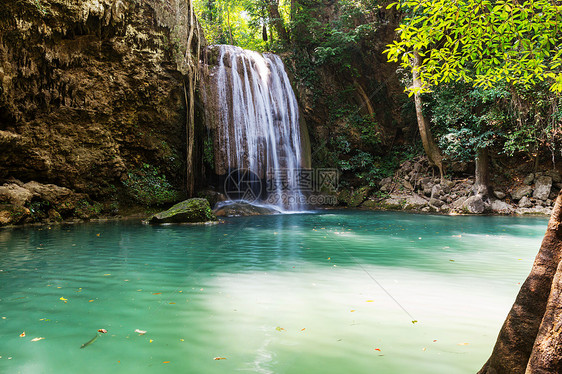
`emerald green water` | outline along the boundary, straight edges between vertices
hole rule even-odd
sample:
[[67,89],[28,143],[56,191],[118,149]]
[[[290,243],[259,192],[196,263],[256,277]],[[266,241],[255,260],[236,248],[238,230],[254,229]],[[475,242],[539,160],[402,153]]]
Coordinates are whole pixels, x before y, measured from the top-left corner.
[[[223,224],[211,226],[149,226],[128,222],[96,223],[82,225],[0,230],[0,373],[6,373],[391,373],[475,373],[487,359],[502,323],[522,282],[528,273],[546,227],[546,219],[502,217],[450,217],[389,213],[335,211],[318,214],[300,214],[229,219]],[[109,330],[86,348],[79,349],[102,328]],[[134,329],[147,330],[142,336]]]

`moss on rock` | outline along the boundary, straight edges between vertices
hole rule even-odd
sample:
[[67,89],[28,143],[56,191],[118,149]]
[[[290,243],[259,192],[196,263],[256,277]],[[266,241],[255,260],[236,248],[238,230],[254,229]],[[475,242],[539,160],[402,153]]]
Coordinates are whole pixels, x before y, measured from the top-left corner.
[[147,222],[152,224],[171,223],[201,223],[218,221],[211,209],[208,200],[200,198],[192,198],[176,204],[167,210],[153,215],[147,219]]

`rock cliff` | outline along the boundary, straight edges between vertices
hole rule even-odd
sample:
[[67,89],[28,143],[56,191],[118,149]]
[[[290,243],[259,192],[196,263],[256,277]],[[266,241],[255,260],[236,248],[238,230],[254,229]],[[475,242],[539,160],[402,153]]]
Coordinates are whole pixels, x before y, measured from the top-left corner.
[[[0,9],[0,186],[13,177],[20,184],[32,181],[68,188],[90,202],[96,201],[105,202],[125,196],[141,204],[159,203],[174,200],[182,190],[185,195],[187,144],[186,133],[193,118],[188,109],[196,99],[190,85],[198,74],[194,62],[204,41],[189,3],[179,0],[7,0]],[[155,201],[146,201],[138,195],[143,183],[158,189]],[[8,209],[5,198],[3,208]]]

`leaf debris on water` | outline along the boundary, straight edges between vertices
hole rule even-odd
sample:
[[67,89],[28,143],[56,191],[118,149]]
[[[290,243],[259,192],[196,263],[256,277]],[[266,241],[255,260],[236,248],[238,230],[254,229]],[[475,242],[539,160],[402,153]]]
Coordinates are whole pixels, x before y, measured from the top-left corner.
[[214,360],[226,360],[226,358],[224,357],[214,357]]
[[45,339],[44,337],[37,337],[32,339],[31,338],[31,342],[34,342],[39,341]]

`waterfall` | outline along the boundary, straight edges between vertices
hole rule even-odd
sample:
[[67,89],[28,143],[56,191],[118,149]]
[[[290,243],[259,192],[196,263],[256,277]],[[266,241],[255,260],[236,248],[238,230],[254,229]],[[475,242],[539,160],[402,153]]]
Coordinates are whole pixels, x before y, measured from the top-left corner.
[[[298,180],[302,166],[302,152],[298,105],[282,61],[279,56],[272,54],[263,54],[228,45],[211,46],[218,49],[216,65],[208,78],[215,89],[211,94],[216,96],[216,105],[208,105],[214,113],[209,113],[207,117],[214,118],[215,142],[215,155],[217,172],[227,174],[235,170],[242,169],[257,177],[259,183],[267,183],[267,188],[263,188],[259,202],[275,205],[284,210],[303,210],[302,197]],[[240,198],[244,200],[252,200],[251,195]]]

